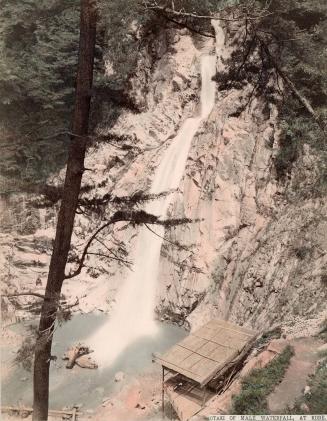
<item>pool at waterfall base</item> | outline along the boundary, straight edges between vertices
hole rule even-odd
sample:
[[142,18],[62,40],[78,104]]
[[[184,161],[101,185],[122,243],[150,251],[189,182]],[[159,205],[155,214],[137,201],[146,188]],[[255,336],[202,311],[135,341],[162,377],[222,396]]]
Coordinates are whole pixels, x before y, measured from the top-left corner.
[[[107,322],[108,316],[104,314],[83,314],[74,316],[71,320],[65,323],[56,330],[54,337],[52,354],[58,358],[50,364],[50,392],[49,405],[51,409],[62,409],[62,407],[82,404],[84,409],[92,409],[98,407],[107,398],[119,391],[124,385],[145,374],[157,374],[160,379],[160,367],[152,363],[153,353],[162,353],[177,341],[186,336],[187,332],[178,326],[157,322],[158,330],[154,336],[143,336],[128,346],[110,366],[89,369],[81,368],[75,365],[73,369],[69,370],[65,368],[66,362],[61,359],[68,347],[78,342],[85,343],[86,338],[95,330]],[[20,366],[12,365],[10,373],[2,382],[2,405],[10,405],[14,406],[23,405],[31,406],[33,393],[32,379],[33,373],[25,370]],[[1,359],[3,365],[13,364],[17,349],[2,347]],[[32,322],[25,322],[12,326],[12,330],[23,336],[27,334],[27,325]],[[115,382],[115,373],[122,371],[126,377],[120,382]],[[106,346],[110,348],[110,335]]]

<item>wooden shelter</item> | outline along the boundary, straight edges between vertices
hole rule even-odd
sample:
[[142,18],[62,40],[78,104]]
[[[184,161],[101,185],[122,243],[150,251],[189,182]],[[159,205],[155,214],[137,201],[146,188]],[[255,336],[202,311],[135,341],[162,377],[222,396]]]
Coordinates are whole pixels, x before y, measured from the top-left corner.
[[[257,333],[250,329],[238,326],[232,323],[221,320],[212,320],[175,345],[163,355],[156,357],[156,361],[162,365],[162,403],[164,412],[165,391],[174,409],[182,421],[186,421],[201,410],[205,406],[205,402],[214,394],[224,375],[230,375],[234,366],[244,358],[249,351]],[[166,379],[167,373],[171,376]]]

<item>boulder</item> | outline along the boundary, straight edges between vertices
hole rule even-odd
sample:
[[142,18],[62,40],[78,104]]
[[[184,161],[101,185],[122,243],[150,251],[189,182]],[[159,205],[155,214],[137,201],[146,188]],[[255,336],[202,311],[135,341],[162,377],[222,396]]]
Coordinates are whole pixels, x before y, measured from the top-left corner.
[[121,382],[123,379],[124,381],[125,375],[123,372],[118,372],[116,373],[114,378],[115,382]]
[[[90,353],[93,352],[90,348],[79,343],[75,345],[74,345],[68,349],[62,358],[64,360],[68,360],[66,366],[66,368],[71,369],[74,367],[75,363],[81,367],[84,368],[96,368],[98,367],[96,363],[90,359],[81,359],[81,357],[85,356]],[[77,359],[79,359],[79,361],[77,364]]]
[[75,361],[76,365],[77,365],[82,368],[95,369],[99,368],[98,367],[97,363],[89,356],[88,355],[84,355],[80,357],[78,357]]

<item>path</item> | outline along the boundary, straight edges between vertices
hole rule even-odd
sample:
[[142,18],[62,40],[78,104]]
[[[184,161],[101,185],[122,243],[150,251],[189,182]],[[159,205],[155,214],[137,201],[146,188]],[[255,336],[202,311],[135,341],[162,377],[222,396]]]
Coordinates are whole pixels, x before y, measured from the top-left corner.
[[290,345],[294,347],[295,354],[292,358],[283,380],[275,389],[268,399],[268,403],[271,414],[281,414],[286,407],[292,407],[298,397],[302,394],[304,389],[307,384],[309,375],[315,373],[315,365],[319,358],[317,350],[322,343],[319,339],[311,337],[312,338],[301,338],[290,341]]

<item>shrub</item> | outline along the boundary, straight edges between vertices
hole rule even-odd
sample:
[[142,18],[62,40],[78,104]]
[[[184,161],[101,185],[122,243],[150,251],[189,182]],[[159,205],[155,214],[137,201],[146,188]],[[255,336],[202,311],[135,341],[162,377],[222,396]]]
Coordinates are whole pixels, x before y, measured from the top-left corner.
[[289,365],[291,358],[294,354],[293,348],[288,345],[280,355],[273,360],[265,367],[261,369],[254,369],[242,382],[242,389],[239,395],[233,397],[233,401],[231,413],[234,414],[267,414],[268,410],[267,397],[282,380]]

